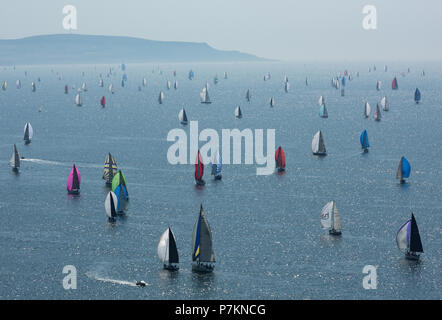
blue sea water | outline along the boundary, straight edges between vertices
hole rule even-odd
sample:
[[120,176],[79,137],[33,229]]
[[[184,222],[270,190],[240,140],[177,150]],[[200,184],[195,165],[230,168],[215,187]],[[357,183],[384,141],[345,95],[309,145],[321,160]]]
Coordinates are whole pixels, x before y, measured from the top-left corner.
[[[8,81],[8,89],[0,94],[0,299],[442,299],[442,265],[442,160],[442,66],[438,63],[389,63],[388,73],[378,63],[376,71],[368,72],[368,63],[340,64],[277,63],[189,64],[126,64],[127,83],[121,88],[122,70],[116,65],[108,78],[109,65],[15,66],[0,69],[0,81]],[[276,146],[282,145],[287,157],[286,174],[280,175],[256,176],[256,165],[223,165],[223,180],[214,182],[207,165],[205,174],[206,186],[200,190],[195,187],[192,165],[172,165],[167,162],[168,132],[175,128],[190,129],[180,125],[176,115],[183,106],[190,120],[198,120],[199,129],[212,128],[221,133],[221,129],[276,129]],[[130,200],[129,211],[112,226],[108,224],[104,209],[104,200],[108,190],[101,179],[105,157],[108,152],[112,153],[126,177]],[[191,272],[191,236],[201,202],[212,230],[216,267],[213,274],[199,275]],[[425,251],[418,263],[405,260],[395,243],[396,230],[411,217],[411,210],[416,217]],[[174,231],[180,256],[180,271],[173,273],[164,271],[156,255],[158,238],[169,225]],[[319,213],[329,200],[337,201],[343,229],[342,237],[333,237],[319,227]],[[373,109],[385,94],[391,110],[383,113],[381,122],[363,118],[364,102],[368,100]],[[66,181],[74,162],[82,175],[80,197],[67,196]],[[319,128],[323,132],[328,155],[322,158],[311,155],[311,139]],[[401,156],[410,160],[412,171],[407,184],[400,186],[394,176]],[[362,287],[364,265],[377,265],[377,289],[367,290]],[[62,269],[68,264],[77,268],[77,290],[64,290]],[[330,84],[331,78],[347,68],[354,79],[346,82],[344,98]],[[24,160],[17,176],[8,165],[14,142]],[[83,107],[74,106],[74,85],[79,88],[84,81],[89,91],[82,93]],[[28,120],[34,127],[34,137],[30,145],[23,144],[23,127]],[[362,154],[358,137],[366,128],[371,146],[368,154]],[[208,81],[212,105],[199,103],[199,92]],[[325,96],[329,118],[319,118],[319,95]],[[167,90],[166,83],[174,81],[173,70],[177,71],[178,90]],[[413,99],[416,86],[422,92],[422,101],[417,106]],[[243,119],[234,119],[234,108],[241,105]],[[398,77],[399,91],[390,90],[393,76]],[[284,93],[283,79],[286,74],[292,88]],[[165,92],[164,105],[156,102],[161,89]],[[132,284],[142,279],[149,285],[140,289]],[[250,104],[244,98],[248,87],[253,92]],[[98,106],[102,95],[107,99],[106,109]],[[193,81],[186,79],[190,68],[196,73]],[[112,96],[106,88],[112,82],[116,91]],[[97,86],[100,72],[104,80],[104,88]],[[382,80],[382,91],[376,91],[376,80]],[[36,81],[37,92],[31,92],[30,81]],[[137,91],[144,76],[148,85]],[[274,96],[276,106],[270,109],[269,98]],[[21,79],[22,89],[15,89],[16,79]],[[270,80],[262,81],[267,71],[272,75]],[[69,84],[69,94],[64,94],[64,85]],[[213,85],[215,74],[221,81]],[[222,79],[226,70],[229,79]]]

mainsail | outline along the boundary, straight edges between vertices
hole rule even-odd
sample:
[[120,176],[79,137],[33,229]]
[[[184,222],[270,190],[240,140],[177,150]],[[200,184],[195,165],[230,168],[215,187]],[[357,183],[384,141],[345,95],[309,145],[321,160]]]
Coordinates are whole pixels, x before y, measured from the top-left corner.
[[398,84],[397,79],[395,76],[392,82],[392,88],[393,90],[397,90],[398,88]]
[[384,96],[381,100],[380,102],[381,106],[384,111],[388,111],[389,110],[389,106],[388,105],[386,96]]
[[340,233],[341,229],[341,225],[339,213],[335,201],[330,201],[325,205],[321,211],[320,217],[321,227],[323,229],[330,229]]
[[366,101],[364,107],[364,114],[367,119],[370,116],[371,110],[370,104]]
[[105,160],[103,176],[102,177],[108,184],[112,184],[113,178],[117,172],[117,164],[114,158],[111,154],[112,153],[108,153]]
[[16,146],[14,143],[12,156],[10,160],[10,166],[14,169],[18,169],[20,166],[20,157]]
[[188,122],[187,116],[184,108],[182,109],[181,109],[178,115],[178,118],[182,125],[183,124],[187,124]]
[[234,115],[235,113],[235,117],[240,118],[242,117],[242,112],[240,106],[238,106],[235,108]]
[[76,97],[75,98],[75,102],[77,106],[82,106],[82,101],[80,93],[81,92],[77,93]]
[[376,121],[380,121],[381,119],[381,114],[380,109],[378,103],[376,106],[376,111],[374,115],[375,116],[373,116]]
[[194,226],[192,241],[193,246],[192,251],[192,261],[201,262],[215,262],[215,258],[213,249],[212,244],[212,235],[211,230],[205,215],[204,209],[201,204],[199,215]]
[[420,102],[421,98],[421,93],[419,89],[417,88],[416,88],[414,96],[414,99],[417,104]]
[[164,265],[175,264],[179,264],[179,258],[175,238],[171,228],[168,228],[161,236],[158,244],[157,251],[158,256],[160,260]]
[[319,116],[324,118],[328,118],[328,112],[326,107],[325,104],[322,104],[319,110]]
[[221,157],[218,151],[215,151],[213,156],[212,159],[212,168],[211,175],[215,175],[216,176],[221,174],[222,168],[222,164]]
[[200,94],[201,103],[210,104],[211,102],[209,95],[208,89],[208,85],[207,82],[205,86],[202,90]]
[[31,140],[33,136],[33,129],[30,123],[29,122],[25,124],[24,131],[24,140],[28,142],[31,141]]
[[163,91],[160,91],[158,99],[159,104],[162,104],[164,100],[164,95]]
[[312,150],[313,154],[318,155],[324,155],[326,154],[326,150],[324,141],[323,136],[321,130],[319,130],[314,136],[312,142]]

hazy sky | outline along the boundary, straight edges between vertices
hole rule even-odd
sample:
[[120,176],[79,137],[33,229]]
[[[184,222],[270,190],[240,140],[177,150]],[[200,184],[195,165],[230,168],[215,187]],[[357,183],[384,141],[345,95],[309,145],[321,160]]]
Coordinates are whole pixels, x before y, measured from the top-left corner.
[[[40,34],[66,33],[62,26],[64,4],[77,7],[78,29],[73,33],[84,34],[123,35],[158,40],[205,42],[218,49],[237,50],[269,58],[291,60],[442,60],[442,0],[436,0],[264,0],[67,0],[49,0],[31,1],[1,0],[0,21],[0,39],[17,38]],[[362,25],[364,5],[375,5],[377,10],[377,30],[363,30]]]

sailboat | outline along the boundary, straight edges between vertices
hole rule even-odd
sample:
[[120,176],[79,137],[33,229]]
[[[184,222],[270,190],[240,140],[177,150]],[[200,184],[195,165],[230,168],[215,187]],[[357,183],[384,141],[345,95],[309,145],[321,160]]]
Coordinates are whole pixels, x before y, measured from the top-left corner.
[[16,88],[19,89],[21,88],[21,82],[22,81],[18,80],[16,82]]
[[312,142],[312,151],[314,155],[318,155],[325,156],[326,154],[326,150],[324,141],[323,137],[322,132],[320,129],[314,136]]
[[82,106],[82,101],[81,97],[80,92],[78,92],[75,98],[75,102],[77,106]]
[[111,94],[114,94],[115,90],[114,89],[113,84],[110,84],[108,88],[109,92],[111,92]]
[[194,77],[194,72],[191,70],[190,69],[188,76],[189,80],[192,80]]
[[242,118],[242,112],[240,108],[240,106],[237,106],[235,109],[234,113],[236,118]]
[[143,78],[142,83],[142,84],[144,88],[147,84],[147,82],[146,78]]
[[5,80],[2,84],[2,90],[4,90],[4,92],[7,88],[7,83]]
[[32,92],[35,92],[36,90],[36,86],[34,82],[32,82],[31,85]]
[[106,103],[106,99],[105,96],[102,96],[101,100],[100,98],[100,103],[103,108],[105,108]]
[[87,88],[86,83],[83,83],[81,87],[82,91],[87,91]]
[[401,184],[405,184],[405,180],[403,179],[409,178],[410,174],[411,168],[410,164],[406,158],[402,156],[397,170],[396,178],[399,179]]
[[175,271],[179,269],[179,257],[175,238],[173,233],[170,227],[161,235],[158,245],[157,250],[158,257],[163,264],[163,268],[171,271]]
[[309,82],[308,84],[308,79],[306,76],[305,81],[305,85],[308,86]]
[[104,205],[105,205],[105,210],[108,217],[108,221],[112,223],[116,222],[115,217],[117,216],[117,212],[116,209],[118,201],[117,197],[114,192],[110,191],[107,195]]
[[184,108],[182,109],[181,109],[178,115],[178,118],[181,124],[186,125],[188,124],[188,121],[186,113]]
[[81,177],[79,172],[75,165],[75,163],[72,168],[68,177],[67,188],[68,193],[71,194],[79,194],[80,192],[80,187]]
[[109,152],[105,159],[104,170],[102,178],[102,179],[106,181],[106,185],[108,186],[112,186],[113,179],[117,172],[117,165],[115,159]]
[[376,89],[378,92],[381,88],[381,81],[378,80],[376,85]]
[[285,171],[286,161],[285,153],[284,152],[281,146],[279,146],[275,153],[275,159],[276,167],[279,173],[280,172]]
[[416,88],[414,96],[414,99],[417,105],[420,102],[421,98],[421,93],[419,89],[417,88]]
[[99,87],[103,87],[104,85],[103,80],[101,79],[99,79],[99,85],[98,83]]
[[205,185],[205,181],[202,179],[204,172],[204,164],[199,150],[198,150],[195,167],[195,173],[194,175],[196,183],[198,186],[202,186]]
[[364,153],[367,153],[370,146],[368,138],[368,135],[366,130],[363,130],[363,131],[360,136],[360,140],[361,146],[364,151]]
[[288,81],[289,80],[285,81],[284,85],[284,89],[286,93],[288,93],[290,88],[290,85]]
[[164,99],[164,95],[163,91],[160,91],[158,99],[159,104],[163,104]]
[[193,231],[192,242],[192,271],[205,273],[213,271],[215,266],[215,258],[213,249],[212,244],[212,235],[210,227],[206,218],[204,210],[201,203],[200,211],[199,215],[195,223]]
[[205,86],[202,90],[200,94],[201,103],[206,104],[210,104],[211,102],[208,91],[208,86],[207,82]]
[[325,104],[322,104],[319,110],[319,116],[323,118],[328,118],[328,112],[326,107]]
[[222,170],[222,164],[221,157],[218,151],[215,151],[215,152],[212,158],[212,168],[211,175],[214,175],[215,180],[221,180],[222,178],[221,172]]
[[388,111],[389,110],[389,106],[388,105],[386,96],[384,96],[381,100],[380,102],[381,106],[384,111]]
[[275,104],[274,97],[271,97],[269,101],[270,107],[274,107]]
[[171,88],[171,82],[169,81],[168,80],[166,85],[168,90]]
[[219,80],[217,75],[215,75],[214,80],[213,79],[215,86],[219,81]]
[[176,91],[178,87],[178,83],[176,79],[174,82],[174,88]]
[[20,167],[20,158],[16,145],[14,144],[13,148],[13,152],[10,161],[10,166],[11,166],[13,171],[17,173]]
[[373,117],[375,121],[380,121],[381,119],[381,114],[379,106],[379,104],[376,105],[376,110]]
[[364,107],[364,114],[367,119],[370,116],[371,110],[370,104],[366,101]]
[[224,79],[228,79],[228,77],[227,72],[224,72]]
[[419,260],[420,257],[419,253],[423,253],[423,249],[418,227],[413,212],[410,219],[400,227],[397,233],[396,239],[398,248],[405,254],[406,259],[413,260]]
[[325,100],[323,96],[322,95],[319,97],[318,104],[320,106],[322,105],[325,104]]
[[329,201],[323,208],[320,215],[321,228],[324,229],[329,229],[329,234],[337,236],[342,234],[341,227],[341,225],[339,213],[335,201]]
[[392,82],[392,88],[393,90],[397,90],[398,88],[398,84],[397,79],[395,76]]
[[117,205],[117,213],[121,213],[127,210],[129,198],[127,189],[126,180],[124,175],[121,170],[119,170],[114,177],[112,181],[112,190],[115,194],[118,200]]
[[66,83],[64,90],[65,94],[68,94],[69,92],[69,88],[67,84]]
[[249,103],[251,99],[251,93],[250,89],[248,89],[246,94],[246,98]]
[[342,97],[345,96],[345,90],[343,86],[341,89],[341,95]]
[[29,144],[30,143],[33,136],[33,129],[30,123],[28,121],[25,125],[24,130],[24,138],[25,144]]

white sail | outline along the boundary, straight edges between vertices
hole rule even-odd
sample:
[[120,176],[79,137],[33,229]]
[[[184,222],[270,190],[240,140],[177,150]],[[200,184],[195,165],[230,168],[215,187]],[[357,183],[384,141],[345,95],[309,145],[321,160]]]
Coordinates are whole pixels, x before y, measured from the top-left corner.
[[238,106],[235,108],[234,115],[235,113],[235,117],[239,118],[242,117],[242,113],[240,107],[241,106]]
[[202,103],[209,103],[211,102],[210,99],[208,91],[208,85],[206,82],[206,85],[202,90],[200,94],[200,98]]
[[183,123],[183,124],[188,122],[187,116],[185,110],[183,109],[185,108],[181,109],[178,115],[178,118],[181,123]]
[[7,83],[5,80],[2,85],[2,89],[5,90],[7,89]]
[[339,213],[337,208],[336,203],[337,202],[333,201],[333,222],[332,229],[336,230],[337,231],[341,231],[341,225]]
[[75,102],[77,106],[81,106],[82,104],[81,96],[80,93],[77,93],[77,94],[75,98]]
[[[105,200],[105,209],[106,213],[109,218],[113,218],[114,217],[113,214],[115,215],[115,213],[117,206],[118,201],[117,197],[114,192],[110,191],[107,196]],[[112,210],[111,197],[113,202],[114,208],[114,213],[112,213]]]
[[170,89],[171,87],[171,82],[169,81],[167,81],[167,89]]
[[158,256],[160,260],[163,264],[167,264],[169,260],[169,227],[161,236],[158,244],[157,251]]
[[35,92],[36,91],[36,87],[34,82],[31,83],[32,92]]
[[325,144],[322,136],[322,132],[319,130],[314,136],[312,142],[312,152],[315,154],[324,154],[326,153]]
[[290,83],[289,85],[288,79],[285,83],[285,88],[284,86],[285,92],[289,92],[290,87]]
[[321,95],[318,101],[319,106],[322,106],[320,105],[324,104],[324,99],[322,95]]
[[146,78],[143,78],[142,85],[145,86],[147,85],[147,81]]
[[162,104],[164,100],[164,95],[163,91],[160,91],[159,97],[158,98],[159,104]]
[[87,91],[87,88],[86,83],[83,83],[81,88],[83,91]]
[[407,221],[399,230],[396,237],[397,245],[399,249],[404,251],[408,249],[409,247],[409,237],[407,236],[408,232],[407,230],[411,221]]
[[330,201],[325,205],[321,211],[320,217],[321,227],[323,229],[327,229],[331,228],[332,224],[333,208],[333,201]]
[[18,169],[20,166],[20,157],[17,149],[15,143],[13,147],[13,152],[10,161],[10,166],[16,169]]
[[384,111],[388,111],[389,109],[387,102],[387,99],[385,95],[381,100],[380,102],[381,106]]
[[365,117],[369,117],[371,112],[371,108],[368,102],[365,102],[365,104],[364,113]]
[[26,129],[28,126],[28,140],[31,140],[33,136],[33,129],[30,123],[29,122],[25,124],[24,130],[25,136],[26,134]]
[[110,84],[108,88],[109,92],[111,92],[113,95],[114,91],[113,84]]

